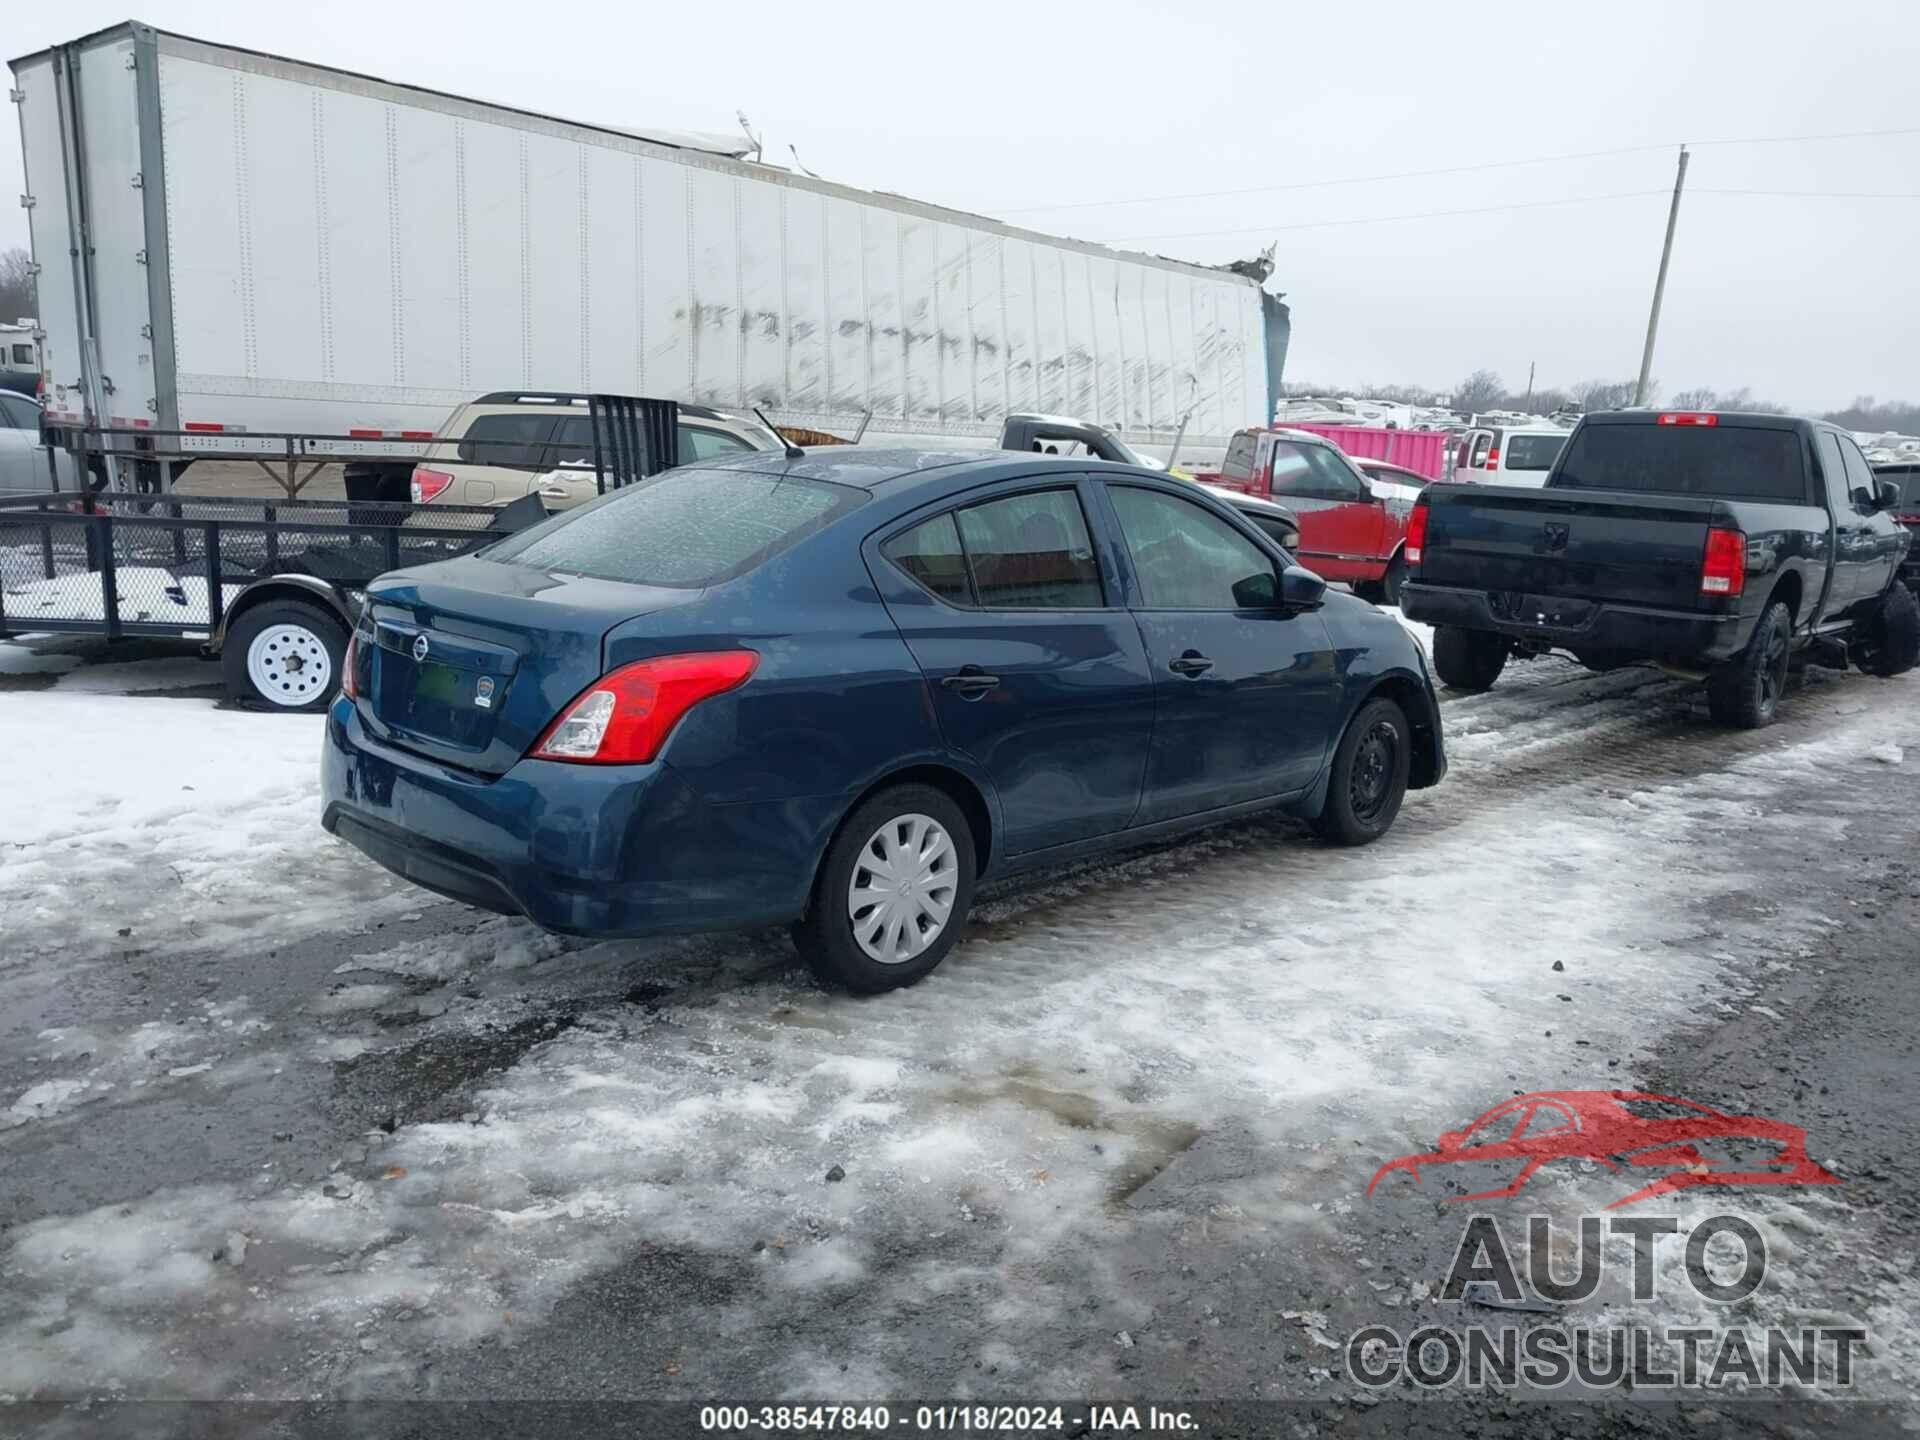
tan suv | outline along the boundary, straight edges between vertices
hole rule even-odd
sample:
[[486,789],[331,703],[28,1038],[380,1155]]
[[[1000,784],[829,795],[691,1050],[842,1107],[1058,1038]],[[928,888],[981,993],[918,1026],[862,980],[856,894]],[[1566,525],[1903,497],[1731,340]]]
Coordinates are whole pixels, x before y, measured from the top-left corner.
[[[490,393],[455,409],[411,474],[411,498],[417,505],[433,502],[503,506],[531,493],[539,495],[548,510],[565,509],[596,496],[593,439],[587,396],[560,393],[507,391]],[[679,463],[778,447],[780,441],[755,419],[683,402],[678,408]]]

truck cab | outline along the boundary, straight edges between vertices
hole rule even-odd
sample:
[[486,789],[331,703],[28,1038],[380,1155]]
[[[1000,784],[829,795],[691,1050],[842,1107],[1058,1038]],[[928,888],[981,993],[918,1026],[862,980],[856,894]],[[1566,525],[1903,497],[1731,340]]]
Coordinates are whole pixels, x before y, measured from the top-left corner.
[[1421,491],[1415,487],[1365,475],[1338,447],[1316,435],[1285,428],[1243,430],[1232,436],[1220,474],[1196,476],[1219,486],[1281,502],[1297,515],[1300,528],[1299,560],[1324,578],[1348,583],[1363,598],[1395,605],[1405,573],[1403,552],[1408,518]]

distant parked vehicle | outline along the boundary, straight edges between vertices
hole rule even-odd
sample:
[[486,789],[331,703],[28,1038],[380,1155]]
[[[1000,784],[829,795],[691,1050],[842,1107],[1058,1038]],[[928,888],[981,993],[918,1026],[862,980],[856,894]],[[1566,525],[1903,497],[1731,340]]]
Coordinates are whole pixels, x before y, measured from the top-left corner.
[[1403,554],[1406,523],[1419,489],[1366,475],[1338,447],[1316,435],[1294,430],[1246,429],[1232,437],[1221,473],[1196,477],[1225,487],[1284,503],[1297,514],[1300,530],[1299,560],[1326,579],[1348,582],[1363,599],[1396,604],[1406,569]]
[[[528,495],[537,495],[548,510],[563,510],[595,497],[594,441],[588,396],[554,392],[504,391],[485,394],[453,411],[411,473],[411,500],[417,504],[505,505]],[[780,441],[757,420],[706,407],[682,403],[678,408],[678,445],[681,464],[780,447]]]
[[1897,488],[1898,497],[1891,511],[1894,520],[1906,529],[1911,540],[1900,569],[1900,576],[1909,588],[1920,596],[1920,457],[1874,464],[1872,468],[1876,479],[1889,482]]
[[1232,506],[1290,555],[1297,555],[1300,543],[1300,521],[1294,511],[1269,499],[1208,484],[1207,489]]
[[1452,479],[1457,483],[1503,484],[1517,486],[1542,484],[1572,432],[1557,426],[1480,426],[1463,431],[1454,441]]
[[1356,466],[1369,478],[1416,489],[1424,488],[1432,478],[1382,460],[1366,457],[1350,456]]
[[1920,604],[1896,578],[1911,539],[1890,513],[1900,503],[1897,486],[1873,475],[1852,435],[1826,423],[1767,413],[1618,411],[1586,416],[1542,488],[1440,485],[1423,492],[1408,530],[1406,616],[1435,625],[1434,666],[1445,684],[1474,692],[1490,688],[1508,661],[1564,649],[1595,670],[1646,659],[1706,678],[1710,710],[1721,723],[1753,728],[1772,721],[1796,650],[1819,663],[1896,676],[1920,662]]
[[36,322],[23,320],[17,323],[0,323],[0,391],[8,391],[31,397],[38,395],[42,377]]
[[1420,647],[1400,624],[1300,567],[1220,497],[1159,471],[1008,453],[935,454],[847,449],[800,457],[752,454],[672,469],[539,524],[475,556],[388,574],[369,587],[322,746],[323,825],[425,888],[567,933],[623,936],[792,922],[801,953],[827,978],[859,991],[886,990],[926,976],[956,943],[978,879],[1056,863],[1271,808],[1306,817],[1333,843],[1365,845],[1390,829],[1406,789],[1437,784],[1446,769],[1439,714]]
[[42,408],[38,400],[29,395],[0,390],[0,493],[78,489],[73,457],[61,449],[52,450],[53,468],[49,468],[49,450],[44,442],[42,430]]

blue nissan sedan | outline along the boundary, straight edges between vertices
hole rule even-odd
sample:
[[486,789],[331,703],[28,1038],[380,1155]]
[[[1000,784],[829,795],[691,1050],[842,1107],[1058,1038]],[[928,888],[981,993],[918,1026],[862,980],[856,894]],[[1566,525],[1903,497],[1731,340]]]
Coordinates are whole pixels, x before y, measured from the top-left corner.
[[858,991],[882,991],[924,977],[954,946],[979,879],[1083,857],[1273,807],[1307,818],[1333,843],[1366,844],[1388,831],[1407,789],[1435,785],[1446,770],[1438,708],[1420,647],[1390,615],[1328,587],[1220,498],[1167,474],[1079,458],[849,450],[796,457],[768,452],[669,471],[535,526],[474,555],[386,575],[370,587],[328,721],[323,763],[324,827],[424,888],[571,935],[620,936],[791,923],[801,951],[825,978]]

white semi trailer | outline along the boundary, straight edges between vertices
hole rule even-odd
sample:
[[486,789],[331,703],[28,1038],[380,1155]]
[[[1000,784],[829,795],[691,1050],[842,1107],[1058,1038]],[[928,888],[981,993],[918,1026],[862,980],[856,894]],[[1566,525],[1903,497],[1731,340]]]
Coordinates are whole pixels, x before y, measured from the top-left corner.
[[584,125],[126,23],[11,62],[23,139],[49,422],[192,433],[191,448],[238,454],[262,431],[358,437],[330,453],[385,452],[433,433],[457,403],[496,390],[625,393],[766,410],[781,422],[879,441],[992,445],[1008,412],[1060,412],[1102,422],[1148,454],[1169,444],[1185,419],[1182,456],[1218,456],[1235,430],[1271,415],[1287,338],[1287,308],[1244,275],[1023,231],[991,220],[758,164],[692,138]]

